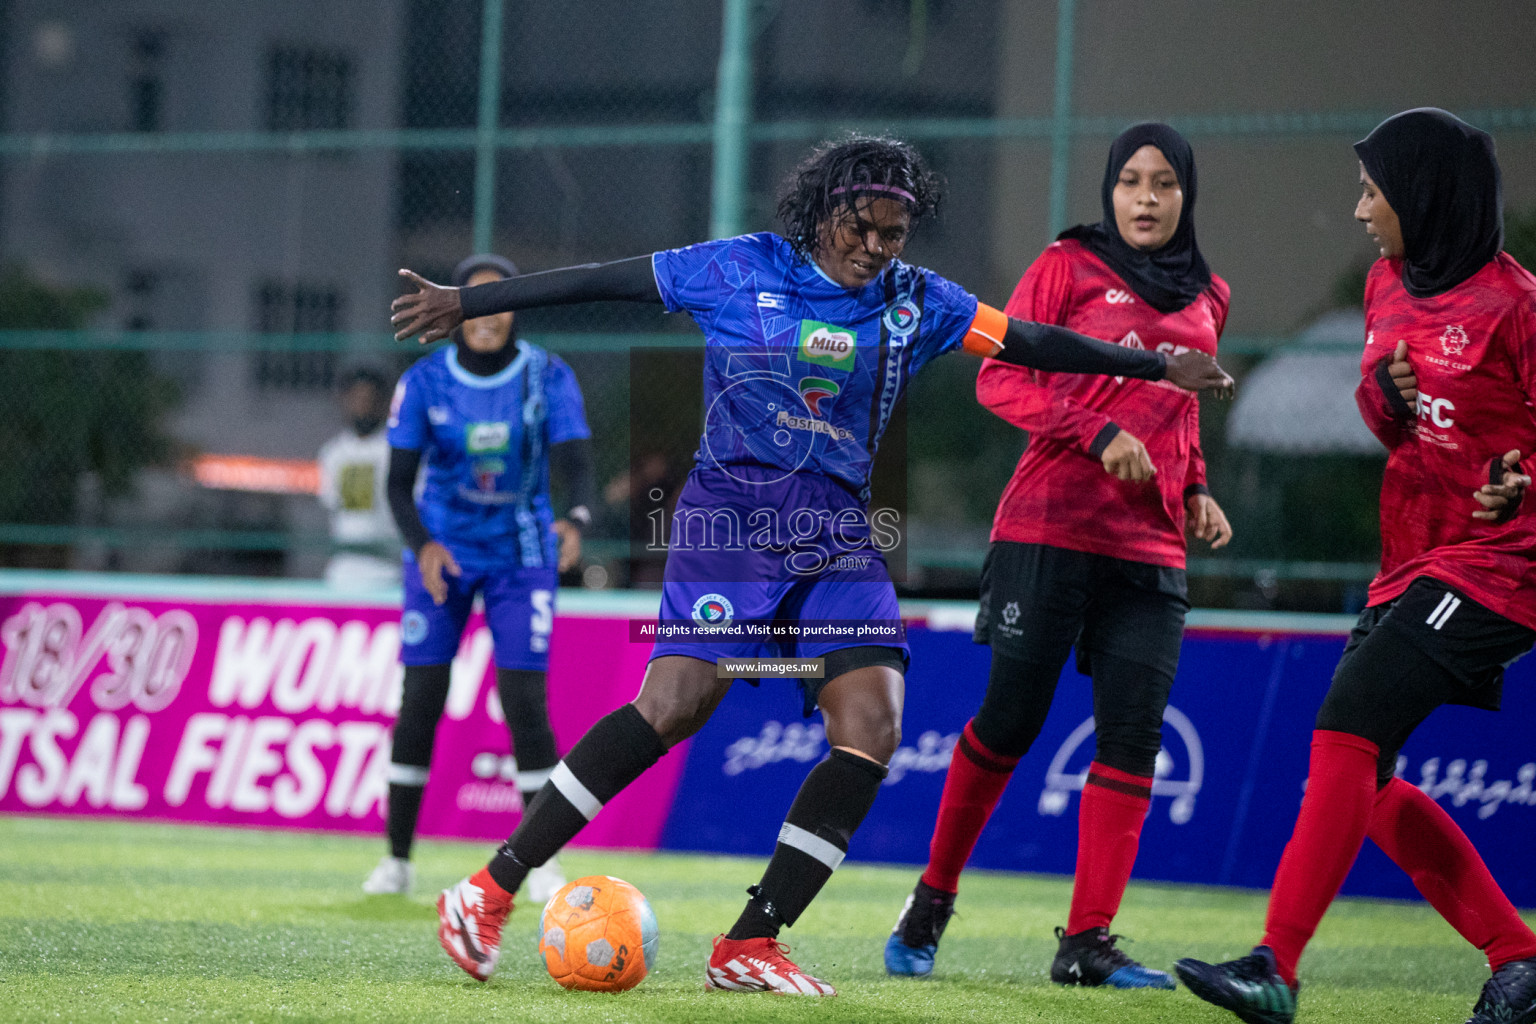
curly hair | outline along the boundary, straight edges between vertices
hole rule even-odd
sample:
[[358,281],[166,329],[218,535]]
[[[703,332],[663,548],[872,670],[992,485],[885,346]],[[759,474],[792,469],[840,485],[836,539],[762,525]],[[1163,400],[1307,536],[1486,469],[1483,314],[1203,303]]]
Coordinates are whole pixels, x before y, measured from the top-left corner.
[[801,257],[810,259],[820,246],[821,226],[853,203],[853,196],[864,186],[885,186],[901,190],[912,198],[900,200],[907,206],[913,222],[937,212],[941,196],[942,179],[928,168],[926,162],[914,147],[900,139],[854,133],[821,143],[788,175],[781,188],[776,210],[786,238]]

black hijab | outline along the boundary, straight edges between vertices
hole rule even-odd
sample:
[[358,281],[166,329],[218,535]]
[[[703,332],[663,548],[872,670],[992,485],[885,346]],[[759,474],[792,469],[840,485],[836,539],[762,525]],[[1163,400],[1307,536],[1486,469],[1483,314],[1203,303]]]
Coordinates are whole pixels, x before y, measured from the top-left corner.
[[[516,356],[518,351],[515,339],[509,336],[507,343],[494,353],[482,353],[473,351],[465,344],[461,329],[455,329],[452,333],[458,363],[467,371],[478,376],[492,376],[508,366]],[[489,269],[500,273],[503,278],[518,276],[519,272],[513,261],[495,254],[478,254],[469,257],[459,263],[454,269],[450,283],[455,287],[464,287],[472,276],[480,270]]]
[[1492,137],[1442,109],[1425,107],[1405,111],[1383,121],[1366,138],[1354,144],[1356,154],[1400,221],[1404,246],[1403,285],[1411,296],[1427,297],[1443,293],[1468,279],[1499,253],[1503,245],[1501,176]]
[[[1211,283],[1211,273],[1196,243],[1193,215],[1197,192],[1196,172],[1192,150],[1183,136],[1169,125],[1144,121],[1125,130],[1112,143],[1101,188],[1103,219],[1097,224],[1077,226],[1061,233],[1060,239],[1077,239],[1117,273],[1137,295],[1161,313],[1173,313],[1192,303]],[[1158,250],[1144,251],[1125,242],[1118,228],[1113,205],[1113,191],[1125,164],[1142,146],[1151,144],[1160,150],[1176,173],[1183,195],[1183,205],[1174,236]]]

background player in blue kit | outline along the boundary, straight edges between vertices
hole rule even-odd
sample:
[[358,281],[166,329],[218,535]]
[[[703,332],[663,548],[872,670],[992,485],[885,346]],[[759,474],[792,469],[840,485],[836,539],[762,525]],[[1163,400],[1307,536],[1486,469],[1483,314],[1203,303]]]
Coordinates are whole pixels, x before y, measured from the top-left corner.
[[[406,544],[401,646],[405,677],[390,766],[387,829],[390,850],[363,885],[370,894],[408,892],[413,878],[409,858],[438,723],[449,690],[450,668],[476,593],[481,595],[493,638],[498,692],[512,738],[517,784],[527,803],[544,784],[558,757],[547,709],[545,687],[557,574],[580,559],[580,530],[588,521],[593,482],[590,437],[579,387],[570,368],[555,356],[512,336],[513,315],[508,312],[470,320],[454,333],[454,344],[414,363],[397,385],[388,423],[391,452],[388,485],[389,505]],[[454,271],[455,284],[473,286],[517,275],[513,263],[492,254],[465,259]],[[542,903],[564,880],[552,859],[528,876],[529,897]],[[549,491],[552,462],[566,483],[571,507],[561,519],[554,518]],[[423,456],[427,465],[419,502],[412,495]]]
[[735,925],[715,941],[706,980],[714,988],[832,996],[833,986],[800,970],[775,936],[799,917],[839,864],[879,788],[899,739],[906,647],[901,641],[848,638],[788,646],[732,640],[731,625],[764,620],[894,622],[900,618],[895,594],[865,511],[873,455],[909,377],[933,358],[958,348],[1044,369],[1168,379],[1185,389],[1231,386],[1210,355],[1169,355],[1111,346],[1057,327],[1013,321],[935,273],[899,262],[913,222],[936,210],[939,183],[906,143],[854,136],[816,149],[788,180],[778,208],[786,236],[762,232],[608,264],[562,269],[462,290],[445,289],[403,270],[420,290],[395,300],[397,337],[445,338],[466,316],[602,298],[642,301],[689,313],[705,333],[705,428],[693,471],[676,505],[662,601],[662,623],[716,630],[725,642],[657,643],[638,697],[595,724],[555,769],[516,831],[484,869],[441,895],[439,941],[459,966],[483,981],[495,969],[501,931],[518,885],[662,754],[703,727],[733,681],[715,677],[718,658],[779,654],[826,659],[823,679],[802,680],[806,708],[820,707],[833,753],[809,774],[789,811],[768,867]]

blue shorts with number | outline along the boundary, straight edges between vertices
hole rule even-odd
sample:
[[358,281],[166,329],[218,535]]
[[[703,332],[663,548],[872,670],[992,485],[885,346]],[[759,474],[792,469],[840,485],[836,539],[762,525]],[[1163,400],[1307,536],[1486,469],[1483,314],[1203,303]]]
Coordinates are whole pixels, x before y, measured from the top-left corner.
[[407,666],[445,664],[453,661],[477,591],[481,595],[494,646],[494,663],[498,668],[546,671],[558,576],[552,568],[504,568],[492,570],[465,569],[460,577],[444,573],[449,593],[443,605],[436,605],[422,583],[414,557],[406,551],[403,578],[404,601],[401,622],[401,662]]

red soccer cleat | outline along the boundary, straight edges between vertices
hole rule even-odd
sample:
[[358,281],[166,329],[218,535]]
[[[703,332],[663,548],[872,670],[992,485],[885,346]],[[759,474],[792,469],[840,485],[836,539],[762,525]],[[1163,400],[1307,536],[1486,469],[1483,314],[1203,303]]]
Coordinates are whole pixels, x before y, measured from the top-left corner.
[[804,972],[787,957],[789,946],[768,937],[734,940],[721,935],[715,938],[712,955],[708,964],[706,984],[708,988],[732,991],[764,991],[787,995],[806,996],[832,996],[837,994],[832,985]]
[[475,878],[466,878],[440,894],[436,904],[440,921],[438,936],[440,943],[451,958],[465,971],[480,981],[488,980],[499,958],[499,946],[502,929],[513,908],[512,896],[491,894],[497,891],[490,885],[477,884]]

